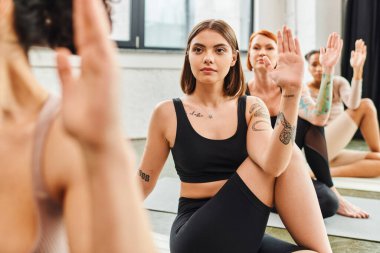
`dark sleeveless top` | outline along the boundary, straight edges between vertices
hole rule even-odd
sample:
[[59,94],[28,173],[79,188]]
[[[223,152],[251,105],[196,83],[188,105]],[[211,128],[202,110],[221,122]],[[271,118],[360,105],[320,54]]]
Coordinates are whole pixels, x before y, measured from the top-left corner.
[[224,140],[214,140],[206,138],[198,134],[193,128],[187,116],[182,102],[179,98],[173,99],[177,118],[177,126],[175,144],[171,150],[177,172],[182,182],[195,183],[200,183],[228,179],[235,173],[237,169],[248,156],[246,144],[247,129],[247,125],[245,117],[246,101],[246,96],[243,96],[238,99],[238,120],[237,129],[234,135]]

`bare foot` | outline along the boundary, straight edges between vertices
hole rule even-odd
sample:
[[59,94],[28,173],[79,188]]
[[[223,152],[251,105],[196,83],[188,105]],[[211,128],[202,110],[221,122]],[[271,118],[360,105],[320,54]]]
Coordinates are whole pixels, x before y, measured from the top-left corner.
[[354,205],[345,199],[341,196],[339,196],[339,207],[337,211],[337,214],[341,214],[339,215],[355,218],[368,218],[369,216],[369,214],[360,208]]

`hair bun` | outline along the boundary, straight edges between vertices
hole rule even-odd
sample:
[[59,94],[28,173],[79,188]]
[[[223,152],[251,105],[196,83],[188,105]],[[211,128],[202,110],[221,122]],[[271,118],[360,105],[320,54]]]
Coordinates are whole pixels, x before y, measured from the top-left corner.
[[[75,52],[73,31],[72,10],[72,0],[14,0],[14,27],[20,43],[27,52],[32,46],[47,46],[52,48],[61,47],[69,48],[74,54]],[[110,9],[108,3],[107,5],[108,0],[103,0],[103,2],[109,14],[110,14]]]

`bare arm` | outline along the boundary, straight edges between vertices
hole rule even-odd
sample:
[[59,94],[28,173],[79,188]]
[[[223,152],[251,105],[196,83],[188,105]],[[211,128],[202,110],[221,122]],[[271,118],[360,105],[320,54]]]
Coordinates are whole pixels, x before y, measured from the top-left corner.
[[165,135],[166,124],[170,122],[170,112],[174,113],[174,107],[172,101],[166,101],[157,106],[152,115],[151,121],[150,121],[147,139],[141,163],[139,167],[138,176],[142,186],[144,198],[148,196],[154,188],[170,151],[170,147]]
[[353,77],[351,83],[351,88],[349,85],[347,80],[342,77],[340,78],[343,84],[340,91],[341,97],[346,106],[351,109],[357,109],[360,105],[361,98],[362,92],[362,81],[363,71],[367,53],[366,46],[363,40],[362,39],[355,41],[355,49],[351,53],[350,64],[353,69]]
[[134,155],[131,149],[124,141],[118,108],[118,90],[119,79],[115,47],[108,38],[109,32],[109,26],[104,8],[99,0],[74,0],[73,5],[75,44],[82,61],[81,72],[79,76],[73,76],[68,58],[70,54],[68,50],[62,49],[58,50],[57,62],[62,85],[62,116],[65,130],[80,143],[85,163],[85,168],[89,183],[89,196],[91,204],[90,212],[92,225],[91,252],[155,252],[152,236],[150,231],[146,214],[142,207],[142,194],[135,179],[134,162]]
[[312,99],[309,93],[304,91],[301,96],[299,113],[300,117],[310,122],[315,125],[323,126],[327,123],[330,113],[332,98],[333,78],[334,68],[339,59],[343,43],[340,37],[337,33],[333,33],[329,35],[326,48],[320,48],[320,61],[322,68],[323,73],[320,87],[318,96],[316,102]]
[[267,173],[274,176],[279,176],[285,169],[288,165],[292,153],[298,112],[298,107],[301,91],[303,71],[303,62],[299,44],[297,39],[293,39],[290,29],[284,27],[282,33],[278,32],[278,42],[279,58],[276,69],[271,66],[269,60],[265,59],[267,67],[270,71],[271,78],[282,88],[282,95],[280,105],[280,112],[278,116],[276,125],[272,131],[270,122],[269,113],[264,103],[259,98],[253,98],[248,102],[250,117],[249,128],[247,136],[247,147],[249,155],[255,163],[256,163]]
[[350,85],[348,81],[344,77],[338,76],[334,78],[334,85],[337,85],[339,88],[338,92],[344,104],[350,109],[356,109],[359,107],[361,99],[362,91],[362,80],[358,80],[352,79],[351,86]]

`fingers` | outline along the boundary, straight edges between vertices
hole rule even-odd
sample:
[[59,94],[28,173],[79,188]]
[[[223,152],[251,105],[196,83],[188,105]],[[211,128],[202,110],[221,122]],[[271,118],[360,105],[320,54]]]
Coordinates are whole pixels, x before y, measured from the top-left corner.
[[75,41],[78,49],[79,55],[81,50],[84,45],[90,41],[94,42],[92,43],[108,40],[109,30],[110,27],[105,8],[104,7],[102,1],[98,0],[74,0],[74,13],[73,11]]
[[337,50],[339,54],[339,58],[340,56],[342,51],[343,45],[343,41],[344,40],[340,39],[340,36],[338,42],[338,46]]
[[328,36],[327,45],[326,43],[326,48],[331,48],[332,46],[332,41],[334,33],[332,33]]
[[277,41],[278,51],[279,53],[283,53],[284,51],[283,43],[283,39],[282,35],[280,31],[278,31],[277,34]]
[[58,72],[61,83],[63,97],[66,97],[68,89],[72,85],[73,81],[73,78],[71,66],[69,61],[69,57],[71,54],[69,50],[64,48],[58,48],[60,49],[56,49],[57,57],[57,64]]
[[300,45],[299,40],[298,38],[295,38],[295,50],[298,55],[302,55],[301,49]]
[[274,68],[274,67],[271,62],[267,56],[264,56],[263,58],[265,66],[265,67],[268,71],[272,71]]
[[300,55],[301,53],[299,41],[298,39],[294,39],[291,29],[290,30],[287,26],[283,26],[282,31],[283,32],[278,31],[277,35],[278,39],[278,49],[279,53],[294,52]]
[[288,30],[286,26],[283,26],[282,32],[283,38],[283,45],[284,53],[289,52],[289,40],[288,36],[287,31]]
[[291,52],[295,52],[295,42],[293,38],[292,31],[289,29],[286,30],[287,34],[289,46],[289,51]]
[[320,47],[320,57],[323,56],[326,52],[326,48],[322,47]]

